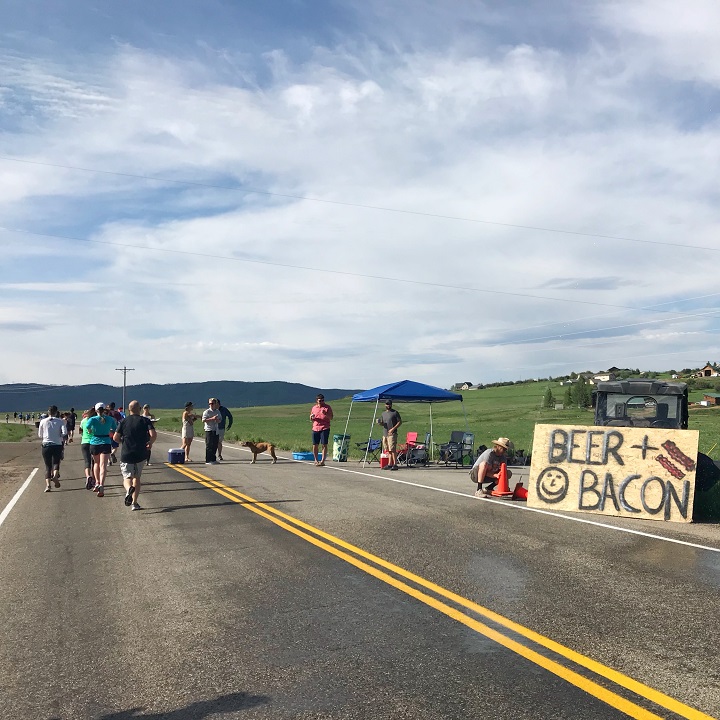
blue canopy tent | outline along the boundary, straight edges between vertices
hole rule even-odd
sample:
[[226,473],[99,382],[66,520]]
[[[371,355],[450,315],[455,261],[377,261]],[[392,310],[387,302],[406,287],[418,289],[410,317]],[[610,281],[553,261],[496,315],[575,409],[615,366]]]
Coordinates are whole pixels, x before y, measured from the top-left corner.
[[[383,385],[355,394],[352,398],[345,430],[346,435],[352,407],[355,402],[370,402],[375,401],[375,407],[370,429],[369,442],[376,420],[379,403],[388,399],[400,402],[430,403],[430,428],[431,442],[433,437],[432,418],[432,403],[460,401],[462,405],[467,430],[467,418],[464,407],[462,395],[436,387],[408,380],[397,382]],[[367,449],[363,464],[364,467],[367,457]]]

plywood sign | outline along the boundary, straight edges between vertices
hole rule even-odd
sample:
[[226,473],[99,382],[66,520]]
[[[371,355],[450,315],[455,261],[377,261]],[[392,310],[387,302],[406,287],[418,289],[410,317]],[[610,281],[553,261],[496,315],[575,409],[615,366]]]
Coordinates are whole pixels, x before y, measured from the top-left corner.
[[528,505],[537,508],[576,511],[663,521],[692,522],[699,431],[624,427],[566,426],[538,424],[535,428],[528,493]]

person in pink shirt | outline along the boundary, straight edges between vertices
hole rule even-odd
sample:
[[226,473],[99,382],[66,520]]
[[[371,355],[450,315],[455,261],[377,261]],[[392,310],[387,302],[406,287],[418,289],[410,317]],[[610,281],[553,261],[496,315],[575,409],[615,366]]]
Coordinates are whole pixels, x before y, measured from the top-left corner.
[[[331,407],[325,403],[323,394],[317,394],[316,403],[311,410],[310,415],[310,419],[312,422],[312,450],[316,466],[324,466],[326,458],[329,438],[331,420],[333,419],[333,412]],[[318,457],[319,446],[322,446],[322,453],[320,461]]]

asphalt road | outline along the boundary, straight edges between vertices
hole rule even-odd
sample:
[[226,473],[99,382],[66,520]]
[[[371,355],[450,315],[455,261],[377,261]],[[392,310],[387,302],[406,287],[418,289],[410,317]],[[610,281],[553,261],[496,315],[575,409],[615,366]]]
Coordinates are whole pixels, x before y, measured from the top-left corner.
[[[16,498],[0,525],[0,719],[39,719],[336,718],[469,719],[720,717],[720,686],[718,602],[720,587],[720,526],[678,525],[530,511],[522,503],[474,499],[466,471],[433,467],[392,472],[335,462],[322,469],[282,457],[276,466],[263,454],[254,466],[243,450],[227,446],[222,465],[165,466],[161,461],[180,439],[161,433],[136,513],[124,506],[118,466],[113,466],[104,499],[85,490],[78,445],[68,447],[60,489],[45,494],[41,470],[18,497],[17,493],[41,458],[38,442],[0,445],[0,513]],[[201,458],[201,441],[195,440],[194,456]]]

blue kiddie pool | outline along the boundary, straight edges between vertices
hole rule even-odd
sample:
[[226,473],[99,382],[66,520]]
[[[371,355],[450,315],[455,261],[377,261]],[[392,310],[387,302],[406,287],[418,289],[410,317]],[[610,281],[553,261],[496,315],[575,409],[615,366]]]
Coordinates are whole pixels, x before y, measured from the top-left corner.
[[314,456],[312,452],[292,452],[292,456],[294,460],[305,461],[314,461]]

